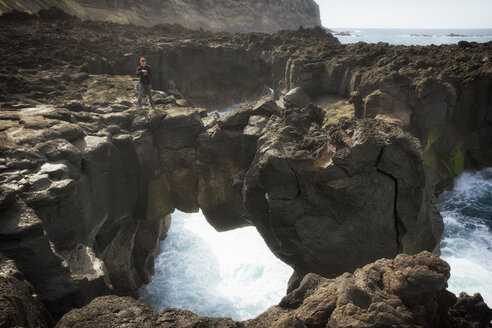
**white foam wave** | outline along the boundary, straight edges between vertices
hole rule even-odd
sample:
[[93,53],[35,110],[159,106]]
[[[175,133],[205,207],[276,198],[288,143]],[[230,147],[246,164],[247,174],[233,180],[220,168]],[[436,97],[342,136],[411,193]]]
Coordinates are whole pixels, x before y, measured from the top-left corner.
[[448,290],[456,294],[458,294],[463,291],[467,292],[470,295],[480,292],[485,301],[489,306],[492,305],[492,272],[490,267],[485,267],[483,264],[469,258],[456,257],[452,256],[445,259],[451,265],[451,277],[448,282]]
[[455,180],[455,184],[453,190],[461,192],[472,192],[472,196],[473,194],[490,191],[492,187],[492,168],[490,168],[477,172],[466,172],[461,175]]
[[443,193],[439,199],[438,206],[444,219],[445,229],[441,244],[442,257],[451,265],[451,277],[449,281],[449,290],[456,293],[465,291],[469,294],[480,292],[486,302],[490,305],[492,304],[492,233],[491,229],[492,219],[492,169],[488,169],[474,173],[468,172],[464,173],[456,179],[453,190]]
[[178,212],[173,215],[173,222],[167,238],[161,244],[161,254],[157,257],[155,265],[156,271],[150,284],[139,289],[141,300],[148,303],[155,308],[176,307],[187,309],[201,315],[231,317],[239,321],[252,318],[278,302],[285,293],[287,282],[293,270],[274,256],[254,227],[244,228],[222,233],[216,232],[206,221],[201,213],[191,214]]

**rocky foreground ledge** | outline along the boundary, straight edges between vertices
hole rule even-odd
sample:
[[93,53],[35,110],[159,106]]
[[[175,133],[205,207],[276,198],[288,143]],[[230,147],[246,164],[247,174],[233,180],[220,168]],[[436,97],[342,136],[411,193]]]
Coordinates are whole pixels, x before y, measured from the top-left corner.
[[[279,328],[304,327],[489,327],[492,313],[479,294],[470,297],[463,292],[458,298],[453,294],[445,290],[449,276],[449,265],[434,255],[427,252],[423,252],[415,256],[399,255],[393,260],[382,259],[356,270],[353,274],[347,273],[335,279],[327,279],[315,274],[308,274],[302,281],[299,287],[285,296],[278,305],[272,307],[254,319],[241,322],[235,322],[229,318],[214,318],[198,316],[189,311],[170,308],[159,311],[130,297],[108,296],[99,297],[83,308],[72,310],[61,318],[55,327],[80,328],[90,327],[113,328],[123,327],[134,328],[186,328],[197,327],[238,328],[275,327]],[[2,308],[0,319],[3,327],[19,326],[28,327],[50,327],[53,323],[33,289],[16,267],[13,261],[2,258],[0,276],[0,290],[2,294],[0,301]]]
[[455,295],[445,290],[449,276],[449,265],[431,253],[423,252],[415,256],[399,255],[393,260],[382,259],[356,270],[353,274],[347,273],[335,279],[327,279],[315,274],[308,274],[302,281],[299,287],[284,297],[277,306],[272,307],[254,319],[242,322],[234,322],[230,319],[199,317],[188,311],[173,309],[166,309],[160,312],[152,309],[147,305],[126,297],[107,296],[96,299],[80,310],[73,310],[64,316],[57,325],[58,328],[81,327],[163,327],[212,327],[251,328],[270,327],[275,328],[310,327],[430,327],[487,327],[492,317],[492,310],[488,309],[479,295],[471,297],[464,294],[460,296],[457,303]]
[[[72,309],[94,302],[82,311],[96,307],[105,315],[103,302],[122,318],[134,315],[121,308],[122,303],[149,316],[146,322],[164,324],[187,317],[194,324],[256,325],[321,326],[331,322],[339,326],[364,325],[364,319],[378,327],[380,320],[404,326],[445,326],[447,309],[455,300],[444,290],[449,271],[447,265],[429,253],[378,262],[352,275],[344,274],[382,258],[393,258],[400,253],[438,252],[443,221],[434,206],[437,185],[449,185],[449,177],[464,167],[489,165],[492,134],[490,90],[492,84],[491,45],[464,44],[446,47],[390,47],[384,44],[343,46],[322,30],[304,30],[274,34],[215,34],[168,25],[147,29],[105,23],[83,22],[51,10],[36,15],[14,14],[0,18],[1,41],[8,46],[0,55],[10,65],[0,68],[0,231],[2,324],[35,327],[51,326]],[[138,287],[148,281],[153,269],[153,257],[170,224],[170,214],[175,209],[192,212],[201,208],[210,224],[220,231],[254,224],[274,253],[296,270],[287,296],[278,307],[246,323],[200,318],[179,309],[160,314],[130,298],[103,295],[136,296]],[[157,112],[135,109],[135,81],[130,77],[140,52],[156,63],[155,80]],[[484,323],[490,320],[488,309],[478,297],[462,297],[451,312],[469,318],[476,304],[485,319],[465,319]],[[233,99],[257,99],[222,117],[199,106],[225,104]],[[277,102],[270,97],[256,98],[265,92],[265,85],[276,89]],[[435,63],[422,59],[436,54]],[[372,277],[370,267],[383,274]]]

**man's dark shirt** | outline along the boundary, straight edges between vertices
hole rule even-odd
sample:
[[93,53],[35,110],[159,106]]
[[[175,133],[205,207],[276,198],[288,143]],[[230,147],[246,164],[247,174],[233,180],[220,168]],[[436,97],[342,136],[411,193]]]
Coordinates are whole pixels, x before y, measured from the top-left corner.
[[[137,69],[137,76],[141,77],[140,78],[140,83],[145,84],[143,85],[148,85],[151,83],[151,79],[152,75],[150,66],[146,65],[147,66],[139,66]],[[141,71],[143,70],[147,70],[147,74],[145,74]]]

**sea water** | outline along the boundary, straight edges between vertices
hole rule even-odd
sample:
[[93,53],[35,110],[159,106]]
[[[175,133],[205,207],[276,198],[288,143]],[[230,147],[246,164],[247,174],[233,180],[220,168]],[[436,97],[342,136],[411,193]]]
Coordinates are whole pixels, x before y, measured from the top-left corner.
[[381,28],[359,29],[337,29],[332,29],[335,38],[336,36],[342,44],[354,43],[362,41],[368,43],[386,42],[392,45],[428,45],[455,44],[462,40],[470,42],[480,42],[480,43],[492,41],[492,29],[391,29]]
[[437,206],[444,220],[445,229],[441,242],[441,257],[451,265],[451,277],[448,282],[449,290],[457,294],[464,291],[471,295],[479,291],[486,303],[492,307],[492,167],[475,173],[464,173],[456,179],[453,190],[445,191],[439,198]]
[[287,283],[294,270],[275,257],[268,248],[254,226],[218,233],[208,223],[202,213],[188,214],[177,211],[173,214],[171,227],[165,240],[161,242],[161,252],[155,261],[155,274],[148,285],[141,287],[139,292],[141,301],[150,304],[153,308],[160,309],[171,307],[186,309],[200,315],[216,317],[230,317],[236,320],[244,320],[252,318],[263,312],[269,307],[278,303],[285,294]]

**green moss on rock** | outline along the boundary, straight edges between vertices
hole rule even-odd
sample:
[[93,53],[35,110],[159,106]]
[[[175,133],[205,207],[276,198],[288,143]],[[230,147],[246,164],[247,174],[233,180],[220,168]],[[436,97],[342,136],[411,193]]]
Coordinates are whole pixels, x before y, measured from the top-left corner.
[[433,131],[429,134],[426,145],[423,152],[423,162],[425,166],[429,168],[437,163],[437,157],[434,152],[432,148],[432,147],[439,138],[440,137],[440,133],[435,131]]
[[448,161],[443,163],[448,170],[449,178],[453,179],[458,176],[464,171],[465,155],[464,146],[465,142],[461,142],[453,148],[451,152],[450,157]]

